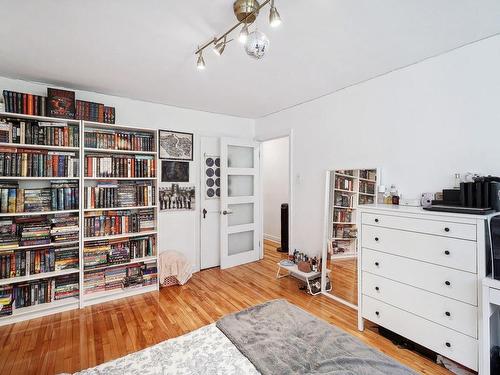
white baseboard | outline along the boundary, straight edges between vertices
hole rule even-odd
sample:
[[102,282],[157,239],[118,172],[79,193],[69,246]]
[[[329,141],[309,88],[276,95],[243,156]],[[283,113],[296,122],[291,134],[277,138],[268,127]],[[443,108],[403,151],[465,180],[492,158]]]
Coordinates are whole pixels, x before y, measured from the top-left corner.
[[278,236],[271,235],[269,234],[265,234],[264,232],[264,239],[272,241],[277,243],[281,243],[281,238]]

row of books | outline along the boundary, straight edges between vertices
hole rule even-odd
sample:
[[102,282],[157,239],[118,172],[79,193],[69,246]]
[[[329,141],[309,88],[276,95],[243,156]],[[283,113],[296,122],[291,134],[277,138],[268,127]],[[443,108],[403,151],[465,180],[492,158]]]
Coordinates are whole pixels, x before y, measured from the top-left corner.
[[376,180],[376,170],[360,170],[359,173],[359,177],[361,178],[368,179],[374,181]]
[[80,100],[76,100],[75,103],[76,108],[75,119],[81,120],[90,121],[113,124],[115,123],[115,108],[106,106],[104,104]]
[[60,122],[31,121],[9,120],[5,122],[0,122],[0,142],[20,144],[55,146],[74,147],[79,147],[79,126]]
[[12,285],[8,285],[0,287],[0,303],[3,307],[0,313],[1,316],[10,315],[17,309],[47,303],[72,297],[78,297],[79,293],[79,274],[71,274],[62,276],[34,281],[27,283],[21,283]]
[[375,182],[361,181],[359,183],[359,192],[361,192],[367,194],[375,194]]
[[136,233],[146,231],[150,231],[155,229],[155,220],[154,211],[150,209],[146,210],[132,211],[129,210],[113,211],[102,211],[86,212],[84,220],[85,233],[85,237],[90,237],[114,235],[129,233]]
[[62,215],[54,215],[50,218],[46,216],[31,216],[5,217],[0,219],[0,250],[10,249],[14,249],[20,246],[33,246],[72,241],[77,241],[79,232],[78,219],[78,215],[64,214]]
[[84,279],[84,294],[88,294],[119,289],[127,289],[157,284],[157,267],[156,262],[153,263],[143,263],[120,266],[108,269],[94,270],[85,272]]
[[46,116],[46,108],[47,98],[44,96],[16,92],[7,90],[3,90],[3,95],[5,106],[6,112],[9,112],[22,114],[42,116]]
[[85,208],[110,208],[144,206],[154,205],[155,199],[155,188],[150,181],[121,181],[119,182],[100,182],[95,186],[86,186],[84,189],[84,202]]
[[85,131],[84,142],[85,147],[92,148],[120,150],[147,151],[153,151],[155,146],[154,143],[154,138],[152,134],[136,132],[129,132],[109,130],[96,130]]
[[132,178],[143,177],[156,177],[156,164],[153,156],[143,156],[139,155],[131,156],[111,156],[90,155],[85,156],[84,173],[85,177],[128,177]]
[[334,199],[334,204],[335,206],[348,207],[352,207],[352,199],[353,195],[338,193],[340,192],[335,192]]
[[84,247],[84,266],[85,270],[99,267],[110,266],[118,264],[127,263],[132,259],[136,259],[154,255],[156,252],[156,238],[153,236],[146,236],[144,237],[131,239],[109,240],[96,241],[86,243]]
[[78,177],[79,169],[79,159],[75,157],[75,153],[43,150],[21,149],[16,148],[0,147],[0,176],[35,177]]
[[20,189],[18,183],[10,182],[0,182],[0,213],[36,212],[67,210],[78,209],[79,196],[78,181],[73,181],[51,182],[51,187],[34,189]]
[[354,182],[352,179],[344,177],[338,176],[336,176],[335,181],[335,188],[344,190],[353,191],[354,187]]
[[333,221],[336,222],[351,222],[353,218],[353,214],[351,210],[339,209],[334,209],[333,216]]
[[30,268],[29,269],[30,275],[64,270],[78,268],[79,260],[79,247],[53,247],[31,250],[26,252],[27,262]]
[[357,229],[352,227],[353,226],[341,226],[333,225],[332,237],[337,238],[356,238],[357,234]]

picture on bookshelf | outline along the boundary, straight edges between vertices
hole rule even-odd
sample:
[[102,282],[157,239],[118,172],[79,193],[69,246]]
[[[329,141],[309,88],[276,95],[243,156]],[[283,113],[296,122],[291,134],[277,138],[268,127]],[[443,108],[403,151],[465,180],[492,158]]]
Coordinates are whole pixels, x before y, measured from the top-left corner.
[[75,92],[66,90],[51,88],[47,88],[48,105],[47,109],[47,113],[49,117],[74,119],[76,110],[75,105]]
[[160,211],[178,211],[195,210],[195,186],[181,186],[177,183],[172,183],[170,187],[159,187],[159,195]]
[[220,199],[220,157],[216,156],[205,156],[205,195],[207,199]]
[[189,182],[189,162],[162,160],[162,169],[161,182]]
[[167,159],[180,160],[193,161],[193,134],[175,131],[159,130],[159,159]]

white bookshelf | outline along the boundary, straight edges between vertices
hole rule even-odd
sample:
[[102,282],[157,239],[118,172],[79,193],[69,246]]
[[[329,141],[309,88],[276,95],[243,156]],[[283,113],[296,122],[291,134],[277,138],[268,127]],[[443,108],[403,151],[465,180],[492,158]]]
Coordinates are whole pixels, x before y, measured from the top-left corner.
[[331,259],[347,259],[357,257],[357,241],[356,212],[359,205],[364,203],[375,202],[377,189],[377,178],[378,174],[377,169],[352,169],[348,170],[334,170],[330,172],[329,217],[329,247],[332,252]]
[[[70,297],[46,303],[38,304],[20,308],[13,307],[12,315],[0,316],[0,326],[35,318],[79,307],[79,297]],[[0,287],[27,283],[39,280],[48,279],[66,275],[77,274],[81,272],[81,262],[77,267],[50,272],[36,273],[31,274],[27,258],[26,260],[25,275],[0,279]],[[40,188],[50,187],[51,182],[69,181],[78,183],[78,190],[81,190],[81,174],[77,177],[39,177],[17,176],[0,176],[0,181],[9,182],[18,182],[20,188]],[[14,152],[21,149],[48,152],[53,151],[74,153],[81,166],[81,137],[77,147],[0,142],[0,148],[10,148]],[[38,121],[72,125],[77,126],[81,132],[81,122],[77,120],[64,119],[0,112],[0,121]],[[7,246],[0,249],[0,255],[14,251],[25,253],[32,250],[48,248],[56,248],[79,249],[79,241],[66,241],[62,242],[52,242],[45,244],[22,246]],[[50,217],[56,214],[80,213],[80,209],[67,209],[69,210],[22,212],[14,212],[0,213],[0,218],[6,218],[46,216]]]
[[[22,276],[0,279],[0,287],[73,274],[79,274],[79,297],[67,298],[21,308],[13,308],[12,315],[0,316],[0,326],[40,317],[59,312],[65,311],[112,300],[158,290],[159,286],[159,277],[154,285],[144,285],[137,287],[115,289],[88,294],[84,294],[84,275],[87,270],[84,269],[83,254],[84,245],[93,241],[131,239],[149,236],[154,236],[156,247],[153,256],[130,259],[127,263],[107,265],[98,268],[103,269],[138,263],[157,264],[158,245],[158,208],[155,200],[152,204],[147,206],[119,207],[84,209],[84,186],[107,180],[128,181],[138,180],[151,181],[157,199],[158,195],[158,177],[139,178],[97,178],[84,176],[84,163],[86,154],[99,155],[128,155],[153,156],[156,163],[156,176],[159,169],[157,154],[158,143],[156,130],[147,128],[124,125],[105,124],[93,122],[0,112],[0,121],[5,119],[41,121],[77,125],[79,129],[79,146],[75,147],[23,144],[0,142],[0,148],[70,152],[74,153],[79,161],[79,177],[22,177],[12,176],[0,177],[0,181],[9,182],[19,182],[20,187],[49,187],[51,181],[57,182],[66,181],[78,182],[79,194],[79,208],[70,210],[27,212],[16,212],[0,213],[0,218],[27,216],[51,216],[55,214],[78,214],[79,220],[79,241],[52,242],[47,244],[24,246],[6,246],[0,249],[0,254],[48,248],[77,248],[79,252],[79,267],[43,273],[29,274],[29,265],[26,266],[26,275]],[[140,232],[94,237],[84,237],[84,213],[103,211],[143,210],[152,209],[154,214],[155,225],[153,229]],[[84,138],[84,129],[98,129],[107,131],[137,132],[148,133],[153,136],[153,151],[141,151],[106,149],[101,149],[85,147]]]
[[[158,195],[158,180],[159,168],[157,154],[157,131],[152,129],[127,125],[104,124],[93,122],[83,121],[82,132],[96,130],[103,130],[107,133],[112,131],[146,133],[153,136],[153,151],[138,151],[88,147],[82,141],[82,198],[81,223],[85,225],[84,217],[86,213],[129,210],[136,211],[149,209],[153,211],[155,220],[155,230],[132,233],[127,233],[103,236],[85,237],[85,230],[81,230],[81,258],[82,270],[80,280],[82,287],[80,306],[87,306],[144,293],[159,290],[159,277],[154,285],[135,286],[128,288],[107,290],[89,293],[85,293],[84,282],[84,276],[86,272],[99,271],[141,263],[158,265],[158,234],[157,230],[158,214],[158,209],[156,202]],[[96,185],[100,181],[151,181],[156,197],[154,204],[145,206],[90,208],[84,208],[83,187]],[[111,240],[115,241],[133,239],[139,237],[154,237],[156,246],[154,255],[141,258],[133,258],[124,263],[98,266],[84,269],[84,245],[97,241]],[[156,177],[88,177],[84,175],[85,155],[114,156],[126,155],[153,156],[155,161],[156,169]],[[81,138],[84,139],[84,133]]]

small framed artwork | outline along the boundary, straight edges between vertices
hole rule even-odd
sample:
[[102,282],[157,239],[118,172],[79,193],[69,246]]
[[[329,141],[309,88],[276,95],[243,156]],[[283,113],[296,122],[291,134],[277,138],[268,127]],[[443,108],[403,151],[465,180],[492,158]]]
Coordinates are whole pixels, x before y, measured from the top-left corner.
[[164,130],[159,130],[159,135],[158,139],[159,145],[158,149],[159,151],[159,158],[162,159],[193,161],[193,133],[189,133]]
[[189,182],[189,162],[177,161],[166,160],[162,160],[161,173],[162,171],[161,178],[161,182]]
[[195,186],[181,186],[177,183],[173,183],[168,187],[159,187],[159,195],[160,211],[190,211],[195,210]]

